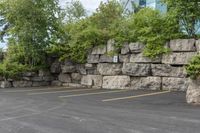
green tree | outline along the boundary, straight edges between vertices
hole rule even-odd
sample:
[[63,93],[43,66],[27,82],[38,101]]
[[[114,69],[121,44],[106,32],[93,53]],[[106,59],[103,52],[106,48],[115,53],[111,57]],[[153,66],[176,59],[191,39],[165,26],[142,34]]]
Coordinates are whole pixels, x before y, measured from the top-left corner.
[[87,15],[87,13],[84,7],[80,1],[78,0],[71,0],[71,2],[68,2],[65,9],[63,10],[65,10],[65,14],[66,16],[67,22],[72,22],[77,21],[81,19],[86,17]]
[[45,50],[49,45],[51,43],[58,40],[56,37],[56,32],[58,31],[60,23],[60,9],[58,5],[58,0],[0,0],[0,13],[1,19],[0,24],[3,28],[1,31],[1,38],[8,37],[8,45],[12,45],[12,47],[18,47],[21,53],[16,56],[17,59],[13,59],[16,57],[11,55],[16,53],[12,52],[6,56],[12,56],[12,60],[14,60],[19,63],[26,64],[31,66],[35,66],[45,64],[45,60],[46,54]]
[[180,23],[180,28],[181,26],[182,31],[186,32],[189,37],[196,37],[196,35],[198,31],[200,28],[200,1],[198,0],[163,0],[167,5],[168,6],[169,14],[173,15],[176,19],[177,17],[179,21],[176,22]]

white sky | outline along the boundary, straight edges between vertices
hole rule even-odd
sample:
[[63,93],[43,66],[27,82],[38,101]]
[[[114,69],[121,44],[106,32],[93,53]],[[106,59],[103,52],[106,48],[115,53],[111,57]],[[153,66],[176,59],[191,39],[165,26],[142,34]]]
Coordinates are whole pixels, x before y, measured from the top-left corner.
[[[82,3],[86,10],[90,12],[90,13],[96,10],[96,9],[99,5],[101,1],[105,2],[109,0],[80,0],[81,4]],[[72,0],[60,0],[60,2],[62,6],[66,4],[66,2],[70,2]]]

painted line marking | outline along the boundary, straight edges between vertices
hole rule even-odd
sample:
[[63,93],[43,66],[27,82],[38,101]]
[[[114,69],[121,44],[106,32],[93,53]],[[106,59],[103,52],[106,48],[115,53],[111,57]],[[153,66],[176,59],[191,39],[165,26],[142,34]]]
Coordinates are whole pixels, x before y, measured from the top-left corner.
[[3,92],[10,93],[23,92],[28,92],[37,91],[50,90],[54,90],[63,89],[67,89],[71,87],[60,87],[58,88],[47,88],[43,89],[45,88],[41,89],[29,89],[17,90],[13,90],[1,91]]
[[137,98],[150,96],[163,94],[172,92],[170,91],[162,91],[164,92],[160,92],[152,93],[144,94],[133,96],[123,97],[108,99],[102,100],[103,102],[107,102],[120,100],[131,99]]
[[59,98],[67,98],[76,97],[83,96],[96,95],[104,94],[113,93],[122,92],[129,91],[131,90],[117,90],[113,91],[109,91],[99,92],[89,93],[79,94],[71,95],[63,96],[59,96]]
[[80,92],[92,90],[101,90],[99,89],[76,89],[72,90],[68,90],[62,91],[58,91],[44,92],[32,93],[28,93],[28,95],[37,95],[50,94],[58,93],[67,92]]

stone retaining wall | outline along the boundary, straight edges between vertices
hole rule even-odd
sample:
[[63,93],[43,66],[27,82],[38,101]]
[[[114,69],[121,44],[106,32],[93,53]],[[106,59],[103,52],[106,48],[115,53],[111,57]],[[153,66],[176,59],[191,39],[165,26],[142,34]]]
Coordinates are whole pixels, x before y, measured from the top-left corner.
[[108,41],[107,46],[94,47],[90,54],[88,55],[87,64],[74,64],[66,61],[66,62],[60,64],[57,62],[53,63],[51,68],[51,72],[58,75],[57,80],[52,82],[53,85],[57,85],[82,86],[92,87],[96,88],[115,89],[132,89],[139,90],[137,89],[148,90],[165,90],[184,91],[188,88],[189,82],[184,66],[188,63],[192,56],[196,55],[200,50],[200,40],[190,39],[175,39],[177,40],[172,40],[165,46],[171,49],[170,53],[161,57],[155,59],[151,59],[144,57],[142,53],[144,45],[140,43],[135,43],[125,44],[119,53],[115,55],[118,59],[118,63],[114,63],[113,60],[114,56],[109,56],[109,52],[110,53],[115,50],[114,44],[113,40]]
[[175,39],[177,40],[172,40],[165,46],[171,49],[170,53],[161,57],[157,57],[156,59],[151,59],[144,57],[142,53],[144,45],[140,43],[135,43],[125,44],[123,48],[116,55],[118,60],[117,63],[113,61],[114,56],[109,56],[115,49],[113,40],[108,41],[107,45],[98,47],[94,47],[90,54],[88,55],[87,64],[76,64],[69,61],[61,62],[56,60],[51,66],[49,72],[40,71],[39,73],[27,73],[18,81],[1,81],[0,84],[1,87],[21,87],[38,86],[51,85],[58,86],[87,87],[99,88],[112,89],[132,89],[139,90],[137,89],[148,90],[165,90],[184,91],[188,88],[189,82],[184,66],[188,63],[192,56],[196,55],[200,50],[200,40],[188,39]]

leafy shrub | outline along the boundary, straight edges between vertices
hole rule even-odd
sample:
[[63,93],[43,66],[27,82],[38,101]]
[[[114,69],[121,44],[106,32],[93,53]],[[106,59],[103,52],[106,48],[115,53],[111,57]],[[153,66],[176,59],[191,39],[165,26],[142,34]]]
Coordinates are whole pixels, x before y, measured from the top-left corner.
[[199,54],[195,56],[194,56],[186,67],[187,74],[193,79],[195,79],[200,76],[200,54]]
[[4,62],[0,64],[0,75],[4,77],[5,79],[5,80],[9,78],[17,78],[22,72],[29,71],[30,68],[26,65],[18,64],[20,63],[14,62],[4,61]]
[[152,8],[143,8],[137,13],[133,15],[130,21],[130,30],[133,32],[130,32],[130,36],[132,36],[135,40],[143,43],[147,45],[146,46],[144,50],[144,55],[151,58],[155,58],[155,57],[164,53],[166,53],[170,50],[164,47],[164,46],[167,41],[171,39],[176,38],[181,35],[180,34],[180,33],[177,28],[178,28],[177,24],[175,23],[176,21],[165,14],[161,14],[159,11],[151,9]]

